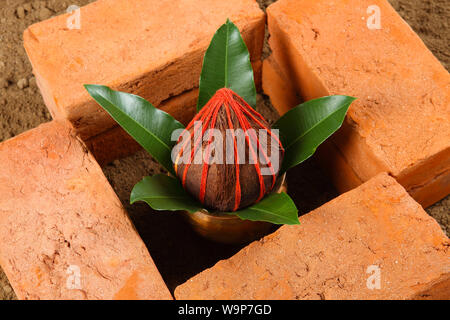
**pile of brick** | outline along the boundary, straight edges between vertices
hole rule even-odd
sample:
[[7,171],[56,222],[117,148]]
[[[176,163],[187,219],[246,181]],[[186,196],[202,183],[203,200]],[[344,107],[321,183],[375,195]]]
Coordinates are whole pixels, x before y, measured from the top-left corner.
[[[286,112],[286,106],[294,106],[297,92],[306,100],[332,94],[347,94],[358,98],[349,111],[343,127],[321,151],[324,168],[328,168],[338,189],[344,193],[381,172],[387,172],[396,178],[418,202],[427,207],[450,193],[450,79],[450,75],[426,47],[421,40],[385,0],[367,1],[351,0],[341,5],[331,1],[283,0],[273,4],[267,10],[272,57],[264,62],[264,89],[270,96],[275,107],[282,112]],[[380,21],[379,27],[370,18],[378,13]],[[290,91],[287,95],[280,88]]]
[[[342,129],[319,151],[319,157],[342,192],[351,190],[301,218],[302,226],[284,226],[274,233],[246,247],[234,256],[195,276],[174,290],[176,299],[232,298],[257,299],[399,299],[450,298],[449,240],[435,222],[414,199],[425,207],[449,193],[450,179],[449,75],[418,38],[384,0],[348,0],[344,6],[330,1],[280,0],[267,9],[272,56],[264,61],[262,86],[281,114],[302,100],[330,94],[354,95],[359,99],[351,108]],[[0,207],[0,263],[20,299],[172,299],[171,295],[140,238],[97,162],[104,163],[133,152],[139,148],[90,97],[81,86],[85,83],[97,83],[140,95],[187,123],[193,114],[203,53],[214,32],[228,17],[238,25],[249,48],[256,78],[259,83],[265,16],[254,1],[187,0],[182,2],[132,0],[100,0],[81,9],[81,30],[66,27],[67,14],[31,26],[24,34],[25,46],[46,104],[55,120],[0,144]],[[381,11],[382,29],[367,29],[367,7],[374,5]]]

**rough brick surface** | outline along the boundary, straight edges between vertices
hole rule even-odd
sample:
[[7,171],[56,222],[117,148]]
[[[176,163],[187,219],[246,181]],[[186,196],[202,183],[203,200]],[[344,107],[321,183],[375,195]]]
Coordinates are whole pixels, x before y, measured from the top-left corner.
[[[0,208],[0,263],[17,295],[20,299],[172,299],[144,244],[135,230],[120,202],[93,157],[75,136],[68,123],[63,124],[53,121],[0,144]],[[81,287],[77,288],[77,283],[69,276],[77,274],[75,268],[68,271],[70,266],[78,266],[80,273]]]
[[[390,172],[422,205],[427,206],[450,193],[450,92],[450,76],[419,38],[385,0],[352,0],[337,2],[323,0],[313,1],[280,0],[267,9],[272,55],[290,81],[306,100],[330,94],[347,94],[358,98],[350,109],[343,128],[332,138],[346,161],[361,181],[366,181],[380,172]],[[367,9],[371,4],[380,7],[381,29],[370,30],[367,26]]]
[[275,60],[271,56],[263,61],[262,80],[262,87],[265,94],[269,96],[272,104],[281,116],[282,115],[298,104],[302,102],[301,97],[296,93],[295,89],[280,69]]
[[[180,299],[378,299],[450,298],[450,282],[449,239],[445,236],[437,223],[406,193],[405,189],[387,174],[380,174],[353,190],[340,196],[321,207],[300,218],[301,226],[284,226],[274,233],[248,246],[229,259],[221,261],[211,268],[192,278],[175,290],[175,298]],[[368,289],[367,279],[374,274],[372,270],[367,274],[368,267],[373,265],[380,268],[380,289]]]
[[263,45],[265,17],[255,0],[232,0],[228,1],[210,0],[185,0],[181,1],[163,0],[100,0],[81,8],[81,29],[70,29],[66,27],[68,15],[63,15],[30,26],[24,33],[24,44],[46,104],[54,118],[65,118],[71,121],[83,140],[98,134],[114,126],[114,122],[89,96],[82,85],[86,83],[103,84],[120,90],[137,94],[145,98],[157,106],[163,101],[197,87],[203,55],[216,29],[229,18],[239,27],[245,40],[254,63],[260,60]]

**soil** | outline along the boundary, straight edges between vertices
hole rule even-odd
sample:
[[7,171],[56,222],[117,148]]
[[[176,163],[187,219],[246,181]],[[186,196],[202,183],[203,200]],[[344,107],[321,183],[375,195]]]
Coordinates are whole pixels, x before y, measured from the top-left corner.
[[[206,241],[192,232],[180,215],[173,213],[155,213],[148,206],[141,204],[129,205],[129,196],[132,186],[144,176],[160,172],[161,168],[144,152],[140,152],[130,157],[114,162],[104,168],[105,173],[130,215],[149,250],[170,290],[173,291],[175,287],[197,273],[234,254],[243,246],[220,245]],[[0,142],[38,125],[51,119],[36,85],[22,42],[22,34],[25,28],[31,24],[64,12],[69,5],[75,4],[81,6],[94,0],[51,0],[45,1],[13,0],[0,0]],[[446,0],[389,0],[393,5],[419,35],[444,66],[449,70],[450,62],[448,22],[450,15],[450,3]],[[317,167],[313,158],[291,171],[288,180],[289,192],[303,214],[333,198],[337,194]],[[450,195],[427,210],[440,224],[446,232],[450,234]],[[15,299],[15,295],[4,274],[0,268],[0,299]],[[274,120],[276,115],[266,97],[259,96],[258,109],[267,119]],[[259,0],[260,5],[263,9],[274,0]],[[265,56],[271,51],[266,46]]]

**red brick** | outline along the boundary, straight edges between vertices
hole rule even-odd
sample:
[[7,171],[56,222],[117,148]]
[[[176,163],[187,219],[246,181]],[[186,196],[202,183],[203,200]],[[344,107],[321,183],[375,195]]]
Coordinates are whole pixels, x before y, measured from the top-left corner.
[[91,99],[83,87],[84,83],[104,84],[119,90],[137,94],[145,98],[157,106],[163,101],[197,87],[204,53],[216,29],[229,18],[239,27],[250,52],[253,63],[258,63],[261,56],[264,34],[265,15],[254,0],[232,0],[228,1],[210,0],[187,0],[182,2],[166,0],[100,0],[81,8],[81,28],[71,30],[66,27],[67,14],[55,17],[31,26],[24,32],[24,44],[46,104],[55,119],[65,118],[72,122],[83,140],[99,134],[114,126],[115,122]]
[[[450,193],[450,92],[450,75],[426,47],[420,39],[385,0],[351,0],[336,2],[321,0],[316,1],[298,0],[280,0],[267,9],[270,36],[269,41],[274,58],[295,88],[306,100],[332,94],[346,94],[359,98],[352,105],[342,129],[333,137],[333,141],[349,166],[361,181],[366,181],[380,172],[390,172],[422,205],[427,206]],[[379,6],[381,13],[381,30],[369,30],[366,24],[367,8],[371,5]],[[333,158],[329,158],[329,166],[333,166]]]
[[[172,299],[144,244],[138,235],[121,204],[93,157],[78,139],[69,124],[52,121],[0,144],[0,160],[2,164],[0,171],[0,263],[19,299]],[[80,268],[81,289],[69,289],[66,284],[69,279],[68,269],[71,264]]]
[[269,96],[272,104],[281,116],[282,115],[293,107],[301,103],[302,101],[301,97],[296,93],[294,88],[280,69],[275,60],[271,56],[263,61],[262,81],[262,85],[264,93]]
[[363,183],[356,174],[354,170],[349,166],[341,152],[339,150],[331,140],[327,140],[318,147],[314,157],[323,170],[333,182],[335,187],[340,194],[351,190]]
[[[435,220],[428,216],[421,206],[415,202],[395,180],[386,174],[380,174],[357,188],[340,196],[319,208],[301,217],[299,226],[283,226],[274,233],[247,246],[231,258],[219,262],[175,289],[176,299],[377,299],[450,298],[450,283],[449,240],[444,234]],[[368,267],[373,265],[380,268],[380,289],[368,289],[367,280],[374,273],[367,273]]]
[[[275,60],[271,56],[263,61],[263,70],[262,85],[265,94],[269,96],[272,104],[281,116],[294,106],[302,102],[301,99],[287,77],[283,73]],[[315,154],[315,158],[334,183],[337,190],[341,193],[346,192],[360,185],[362,182],[351,167],[349,166],[344,157],[331,140],[329,139],[322,144],[317,150]]]

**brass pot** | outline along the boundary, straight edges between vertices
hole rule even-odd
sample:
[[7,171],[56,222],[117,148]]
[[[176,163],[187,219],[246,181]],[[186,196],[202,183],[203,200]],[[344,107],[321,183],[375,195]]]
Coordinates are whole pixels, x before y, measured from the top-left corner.
[[[249,242],[259,238],[268,233],[273,226],[271,223],[258,221],[242,220],[235,215],[220,213],[210,213],[205,210],[201,210],[194,213],[190,213],[186,211],[182,211],[182,213],[197,233],[207,239],[222,243],[231,244],[239,244]],[[276,193],[287,192],[286,174],[284,174],[278,178],[274,189]]]

